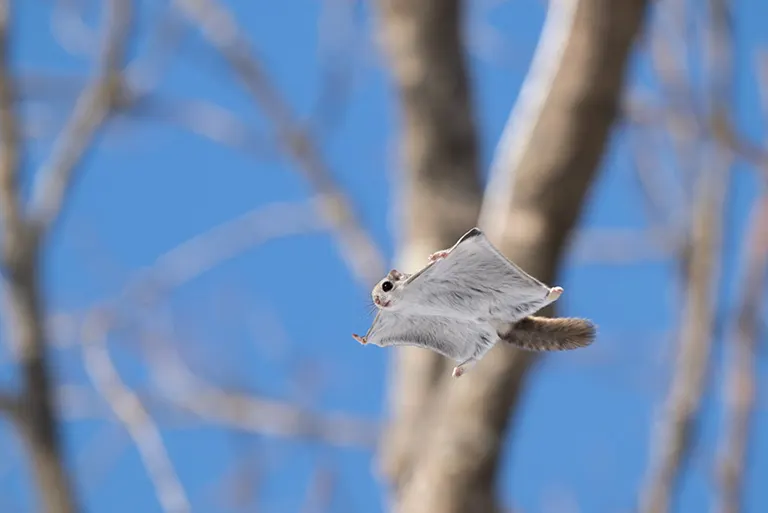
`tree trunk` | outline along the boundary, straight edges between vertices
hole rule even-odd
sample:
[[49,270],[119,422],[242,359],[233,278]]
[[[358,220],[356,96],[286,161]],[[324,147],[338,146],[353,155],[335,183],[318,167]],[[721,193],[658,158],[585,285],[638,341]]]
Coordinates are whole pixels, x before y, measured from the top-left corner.
[[[514,191],[503,230],[490,236],[505,254],[543,282],[556,285],[557,268],[607,144],[622,93],[627,61],[644,17],[647,1],[580,0],[573,10],[573,19],[557,73],[545,102],[516,161],[505,164],[514,175]],[[428,252],[450,246],[465,229],[475,223],[479,196],[477,184],[476,145],[459,30],[460,4],[451,0],[379,0],[385,37],[404,109],[405,189],[398,197],[406,214],[399,263],[406,271],[421,265]],[[430,511],[445,513],[498,511],[494,489],[501,445],[534,357],[501,344],[471,371],[453,383],[443,359],[418,350],[400,350],[393,382],[393,428],[381,451],[390,463],[386,468],[395,486],[395,510],[404,513]],[[550,15],[570,0],[552,0]]]

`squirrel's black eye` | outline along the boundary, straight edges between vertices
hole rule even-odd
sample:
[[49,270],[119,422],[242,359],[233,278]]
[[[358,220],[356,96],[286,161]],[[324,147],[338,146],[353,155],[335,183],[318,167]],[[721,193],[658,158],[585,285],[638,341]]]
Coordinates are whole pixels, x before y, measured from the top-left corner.
[[387,292],[393,289],[393,285],[390,281],[386,281],[382,283],[381,287],[384,292]]

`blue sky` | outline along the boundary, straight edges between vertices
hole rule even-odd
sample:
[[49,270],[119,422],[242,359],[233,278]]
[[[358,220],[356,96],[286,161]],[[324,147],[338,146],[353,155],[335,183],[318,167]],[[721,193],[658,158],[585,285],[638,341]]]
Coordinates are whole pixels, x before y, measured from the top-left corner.
[[[552,512],[556,496],[572,496],[584,512],[628,511],[633,505],[647,465],[649,432],[665,391],[674,354],[671,336],[679,300],[672,262],[645,261],[624,265],[595,264],[570,258],[564,263],[561,284],[568,292],[559,303],[563,314],[590,317],[601,327],[599,342],[585,351],[549,356],[532,376],[513,437],[508,440],[499,487],[505,501],[528,511]],[[328,234],[316,233],[274,240],[246,252],[173,291],[163,303],[176,325],[176,343],[194,369],[211,379],[269,397],[367,418],[384,418],[388,351],[361,347],[349,336],[368,327],[367,292],[356,284]],[[289,161],[267,154],[256,158],[151,120],[120,120],[104,133],[89,156],[49,248],[44,270],[50,311],[60,313],[80,311],[116,295],[137,271],[189,238],[264,204],[304,200],[311,191]],[[329,73],[339,73],[347,93],[313,125],[336,179],[353,200],[362,222],[390,260],[395,250],[390,219],[398,137],[396,97],[371,32],[375,25],[367,2],[355,2],[343,31],[326,8],[344,1],[294,0],[251,2],[227,1],[277,84],[302,119],[317,119]],[[261,512],[299,512],[315,467],[329,465],[339,481],[330,512],[383,511],[385,489],[374,473],[375,463],[369,451],[328,447],[303,441],[227,433],[211,425],[164,426],[162,436],[195,511],[226,511],[216,499],[222,480],[247,459],[258,466]],[[530,63],[545,13],[545,3],[536,0],[498,1],[473,2],[468,23],[472,78],[485,168]],[[138,455],[123,431],[105,419],[66,424],[67,459],[76,472],[78,492],[88,511],[117,513],[161,511]],[[188,32],[180,54],[164,72],[159,93],[176,98],[203,99],[231,109],[258,128],[268,127],[252,101],[197,33]],[[642,201],[636,191],[625,128],[617,127],[581,227],[641,229],[646,223]],[[742,133],[758,142],[765,135],[752,65],[755,51],[768,43],[768,5],[755,0],[734,2],[738,75],[733,106]],[[18,3],[13,66],[18,73],[85,73],[89,60],[66,52],[50,34],[50,1],[31,0]],[[714,475],[713,446],[719,431],[721,347],[717,348],[712,393],[705,402],[700,444],[685,475],[677,511],[699,513],[711,500]],[[729,202],[721,315],[733,308],[739,243],[757,182],[747,167],[737,166]],[[4,512],[31,511],[29,473],[7,423],[0,426],[0,475],[0,503]],[[127,333],[110,338],[113,357],[127,384],[140,388],[149,384],[145,362],[137,356],[144,343]],[[752,447],[745,513],[768,505],[768,491],[757,483],[768,471],[768,439],[757,436]],[[88,385],[78,349],[57,351],[55,365],[61,383]],[[641,52],[634,57],[631,74],[634,87],[653,87],[646,55]],[[27,179],[50,150],[50,136],[29,142]],[[765,397],[759,397],[754,433],[768,431]],[[16,382],[6,352],[0,360],[1,382]],[[141,13],[144,22],[156,14],[164,3],[144,0]],[[760,355],[760,391],[765,389],[765,357]],[[60,123],[64,111],[47,110]],[[109,472],[94,467],[101,458]]]

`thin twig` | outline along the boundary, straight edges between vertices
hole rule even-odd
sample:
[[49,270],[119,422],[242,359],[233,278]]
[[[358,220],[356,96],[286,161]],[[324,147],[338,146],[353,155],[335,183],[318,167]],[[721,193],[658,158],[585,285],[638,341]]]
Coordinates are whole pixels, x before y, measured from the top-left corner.
[[[666,405],[665,416],[660,424],[655,450],[640,503],[640,513],[666,513],[669,509],[673,492],[679,481],[680,472],[691,449],[694,425],[707,384],[706,379],[713,342],[715,322],[716,292],[720,277],[720,257],[723,233],[725,198],[730,178],[731,153],[710,144],[713,156],[699,178],[692,220],[691,238],[687,266],[685,301],[677,363]],[[708,69],[712,81],[711,96],[713,123],[710,134],[727,119],[731,78],[731,43],[725,2],[714,0],[711,32],[712,42],[709,55]]]
[[159,354],[158,359],[162,364],[155,376],[164,398],[172,405],[192,413],[205,420],[240,430],[275,436],[316,439],[335,446],[363,447],[373,448],[378,440],[378,424],[344,415],[320,414],[277,401],[225,391],[210,385],[197,377],[181,364],[181,360],[166,349],[155,348]]
[[67,191],[72,186],[74,170],[81,162],[99,127],[107,118],[119,99],[122,78],[121,67],[125,53],[127,40],[131,27],[132,2],[127,0],[114,0],[106,4],[106,20],[103,52],[100,59],[96,78],[83,92],[77,100],[70,118],[57,139],[48,160],[43,164],[36,174],[31,203],[31,212],[33,236],[37,238],[43,235],[55,221],[62,207]]
[[[246,122],[235,112],[215,103],[200,99],[182,99],[169,95],[151,91],[149,81],[137,78],[126,77],[120,99],[122,103],[122,117],[131,120],[157,122],[179,128],[217,143],[227,146],[256,158],[274,157],[280,153],[274,148],[275,143],[269,135],[258,131]],[[46,73],[28,73],[16,79],[16,87],[19,91],[19,100],[54,103],[69,99],[73,92],[81,89],[84,80],[76,76]]]
[[12,115],[13,101],[7,64],[7,24],[10,16],[8,1],[0,4],[0,19],[2,26],[2,63],[0,95],[2,104],[3,156],[3,164],[0,170],[0,201],[3,211],[3,262],[8,288],[10,326],[20,349],[22,385],[19,402],[24,440],[28,444],[44,509],[50,513],[73,513],[79,509],[70,477],[65,468],[59,421],[55,410],[53,378],[48,366],[44,303],[41,298],[39,266],[41,237],[58,215],[76,163],[90,139],[93,97],[101,98],[104,78],[114,75],[113,68],[121,61],[130,17],[130,1],[113,0],[105,6],[105,47],[99,77],[82,95],[67,131],[63,134],[48,166],[43,169],[41,184],[34,192],[39,200],[32,205],[41,208],[43,215],[26,219],[22,211],[17,181],[19,170],[18,156],[21,149],[16,123]]
[[307,488],[307,495],[304,503],[300,510],[303,513],[327,513],[331,510],[331,506],[337,487],[337,477],[335,469],[324,463],[320,462],[315,470],[310,484]]
[[[194,375],[183,363],[182,359],[163,349],[156,366],[151,369],[160,389],[136,393],[147,410],[158,423],[171,428],[192,426],[201,422],[244,433],[294,439],[304,439],[334,446],[367,449],[374,447],[379,436],[380,424],[376,420],[342,413],[318,412],[284,402],[224,389],[212,385]],[[70,421],[87,420],[104,420],[109,414],[103,403],[90,389],[68,386],[60,391],[62,417]],[[200,397],[193,395],[196,391],[202,393]]]
[[156,490],[159,501],[166,512],[181,513],[190,511],[190,504],[183,487],[177,476],[163,442],[160,431],[136,394],[124,385],[112,362],[107,349],[105,339],[108,333],[110,322],[103,312],[97,311],[87,320],[84,328],[83,355],[85,367],[95,387],[108,403],[133,439]]
[[682,319],[681,340],[677,362],[663,420],[656,440],[657,450],[642,498],[641,513],[662,513],[667,511],[680,469],[689,450],[694,422],[704,393],[715,319],[715,289],[719,276],[719,255],[721,248],[724,197],[728,182],[727,163],[717,162],[718,169],[712,169],[700,179],[698,197],[695,201],[684,311]]
[[753,210],[750,233],[747,242],[743,292],[731,344],[733,355],[724,380],[726,404],[724,433],[720,451],[720,492],[715,510],[722,513],[738,513],[742,510],[741,495],[755,401],[756,381],[756,358],[755,351],[759,330],[759,313],[762,306],[768,256],[768,195],[763,194]]
[[[263,434],[315,438],[336,445],[371,447],[376,442],[378,424],[345,416],[314,413],[276,401],[221,390],[196,377],[181,363],[181,359],[165,350],[159,344],[154,346],[159,363],[155,370],[165,403],[195,414],[202,419],[245,431]],[[326,223],[315,215],[314,206],[310,203],[280,203],[258,208],[188,240],[159,257],[154,264],[130,280],[121,297],[110,305],[104,305],[102,310],[110,312],[110,323],[117,322],[118,306],[129,301],[155,302],[161,293],[184,284],[248,248],[276,238],[327,229]]]
[[85,22],[83,14],[85,7],[83,0],[53,0],[50,18],[51,33],[63,49],[71,53],[92,57],[98,48],[98,40],[97,33]]
[[[730,347],[733,354],[723,382],[725,402],[724,425],[719,464],[720,490],[715,510],[724,513],[739,513],[742,509],[742,491],[744,476],[747,466],[748,451],[755,405],[756,385],[756,346],[759,335],[763,328],[760,320],[768,261],[768,195],[765,191],[753,207],[750,225],[745,246],[742,295],[732,334]],[[764,75],[764,62],[758,61],[756,65],[759,85],[768,86],[768,76]],[[761,95],[764,109],[768,106],[768,90]],[[768,174],[768,159],[762,171]]]
[[276,203],[256,208],[214,227],[187,240],[158,257],[152,265],[138,273],[125,288],[123,295],[126,299],[130,297],[136,298],[136,292],[145,302],[149,299],[148,295],[155,296],[159,291],[178,287],[188,282],[248,249],[274,239],[319,231],[327,228],[326,223],[315,215],[313,201],[294,203]]
[[340,246],[342,256],[346,259],[356,278],[366,287],[379,280],[385,271],[382,253],[373,240],[358,221],[357,216],[346,196],[334,181],[333,174],[321,157],[313,142],[295,119],[289,107],[273,84],[259,62],[253,55],[248,43],[232,15],[223,7],[213,0],[174,0],[175,4],[190,20],[200,27],[203,35],[223,56],[275,126],[279,140],[290,155],[298,164],[320,199],[318,209],[323,218],[332,225]]

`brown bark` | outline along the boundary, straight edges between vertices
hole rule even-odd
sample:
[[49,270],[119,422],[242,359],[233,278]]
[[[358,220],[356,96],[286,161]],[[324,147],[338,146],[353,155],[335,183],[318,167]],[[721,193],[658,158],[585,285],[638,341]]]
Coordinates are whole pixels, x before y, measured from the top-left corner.
[[36,255],[29,255],[30,261],[20,266],[15,265],[9,266],[12,276],[9,282],[9,300],[12,320],[22,352],[21,371],[23,378],[23,389],[20,412],[22,433],[29,448],[45,511],[52,513],[74,513],[77,509],[71,483],[64,462],[59,423],[53,398],[53,386],[51,373],[49,368],[44,334],[42,329],[43,309],[40,301],[37,274],[34,269],[37,259]]
[[[429,253],[452,246],[458,238],[476,223],[481,201],[481,187],[478,175],[478,142],[460,31],[461,3],[457,0],[380,0],[378,4],[383,40],[390,56],[394,75],[400,95],[403,137],[403,172],[395,193],[401,216],[397,268],[417,269],[426,264]],[[402,347],[395,352],[395,369],[391,399],[392,427],[386,433],[381,455],[384,471],[393,482],[405,475],[416,440],[411,434],[423,431],[419,424],[429,403],[432,389],[447,368],[445,361],[426,351]]]
[[46,362],[46,350],[42,328],[43,315],[38,295],[39,290],[36,270],[38,258],[37,248],[23,218],[17,192],[20,141],[13,102],[15,97],[8,69],[8,27],[11,13],[9,3],[4,1],[0,8],[0,108],[2,112],[0,127],[2,135],[2,163],[0,167],[0,203],[2,207],[2,270],[7,283],[10,325],[21,349],[21,374],[23,378],[22,397],[13,400],[16,406],[11,410],[29,446],[45,510],[51,513],[71,513],[76,510],[69,480],[64,468],[58,423],[54,409],[50,376]]
[[2,244],[0,263],[7,286],[10,332],[16,339],[20,352],[21,391],[14,401],[16,407],[11,410],[30,452],[43,508],[47,513],[73,513],[79,509],[66,467],[60,432],[60,424],[54,402],[54,374],[50,366],[45,329],[45,312],[41,289],[41,254],[46,233],[60,212],[75,169],[96,130],[109,111],[127,36],[130,16],[130,1],[114,0],[105,7],[105,37],[98,78],[80,95],[68,123],[60,135],[50,158],[35,174],[36,181],[29,215],[25,215],[17,182],[21,167],[21,143],[14,105],[15,96],[8,64],[9,42],[10,2],[0,2],[0,129],[2,142],[0,168],[0,233]]
[[[617,4],[608,0],[581,0],[576,7],[574,21],[554,83],[515,168],[515,186],[504,232],[492,236],[504,253],[546,284],[555,282],[558,263],[598,167],[618,108],[627,60],[635,37],[642,25],[646,1],[634,0]],[[456,2],[379,0],[387,45],[403,103],[407,174],[404,179],[406,189],[398,196],[406,213],[399,266],[406,269],[416,266],[429,251],[449,246],[464,229],[475,221],[472,216],[477,207],[475,138],[462,56],[458,23],[460,7]],[[460,380],[452,381],[438,358],[413,350],[399,352],[394,386],[393,431],[382,452],[392,461],[387,470],[397,487],[396,511],[485,512],[497,510],[493,489],[500,447],[535,353],[522,353],[501,345]]]

